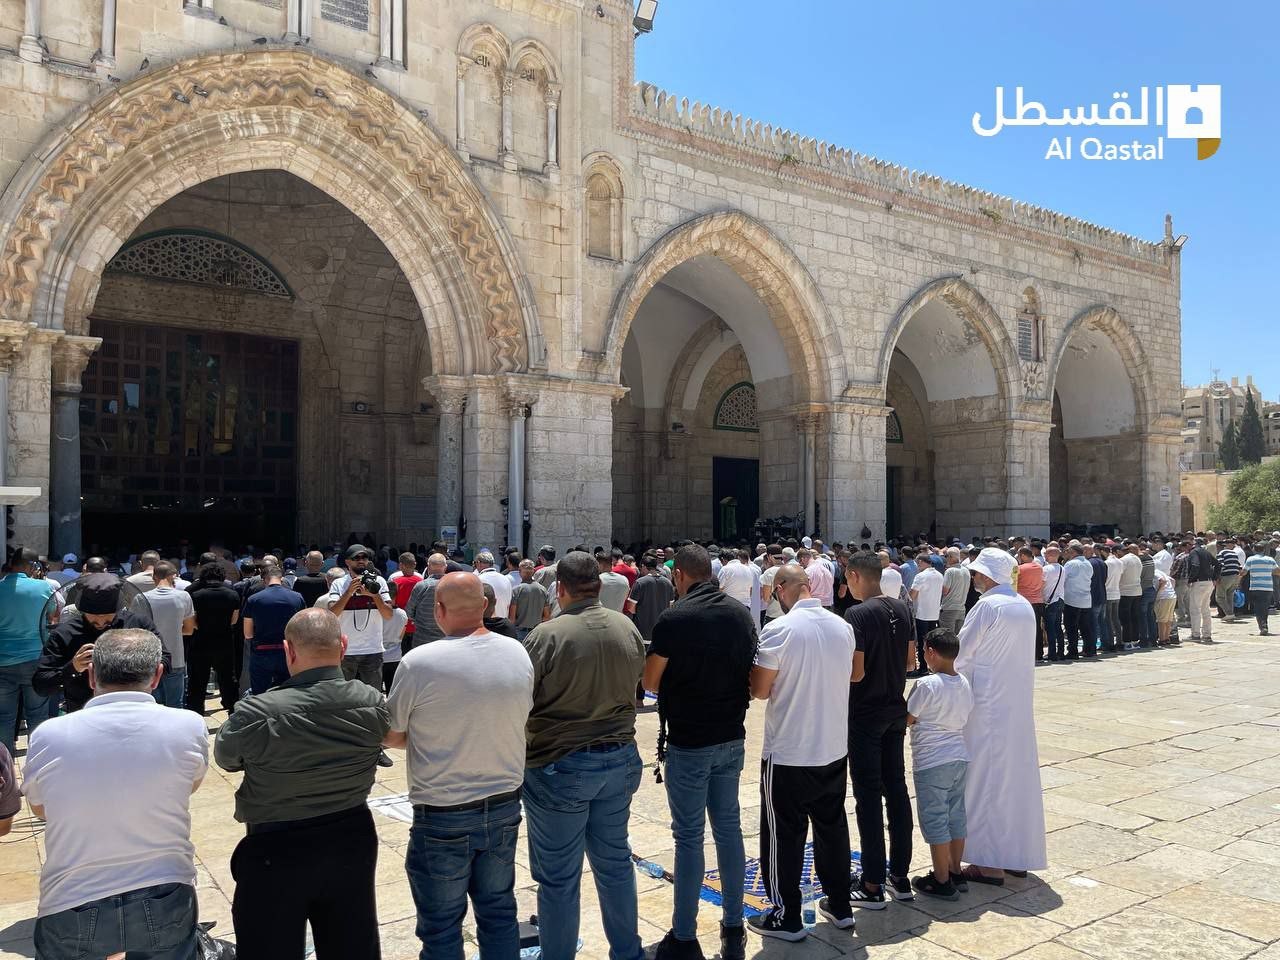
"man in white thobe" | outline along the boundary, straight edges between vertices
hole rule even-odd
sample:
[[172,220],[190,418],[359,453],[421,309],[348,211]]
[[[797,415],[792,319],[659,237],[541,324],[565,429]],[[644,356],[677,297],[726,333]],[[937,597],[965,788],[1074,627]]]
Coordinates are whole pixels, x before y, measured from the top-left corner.
[[968,832],[965,844],[966,880],[1002,886],[1004,870],[1018,874],[1047,867],[1044,815],[1033,707],[1034,672],[1037,646],[1035,613],[1029,602],[1010,587],[1016,561],[1005,551],[986,547],[968,568],[981,597],[969,612],[959,635],[961,649],[954,668],[970,682],[974,704],[964,732],[969,758],[965,802]]

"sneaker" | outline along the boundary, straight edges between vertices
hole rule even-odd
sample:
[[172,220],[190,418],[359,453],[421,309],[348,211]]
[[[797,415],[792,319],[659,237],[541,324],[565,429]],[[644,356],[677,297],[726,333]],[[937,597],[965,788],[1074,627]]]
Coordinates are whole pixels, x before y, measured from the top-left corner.
[[961,892],[968,892],[968,881],[962,873],[950,873],[950,882],[955,889]]
[[385,750],[381,750],[377,762],[378,767],[390,768],[394,765],[392,760]]
[[922,893],[937,898],[952,901],[959,900],[959,893],[949,879],[947,883],[939,883],[931,872],[912,879],[911,884]]
[[830,903],[830,899],[824,896],[817,902],[817,911],[839,929],[850,929],[855,927],[856,922],[850,911],[843,916],[837,915]]
[[705,960],[701,947],[697,939],[691,940],[683,940],[677,939],[673,931],[669,931],[654,951],[653,960]]
[[782,908],[774,908],[767,913],[749,917],[745,925],[747,929],[761,936],[775,938],[793,942],[804,940],[808,934],[799,915],[785,919],[781,918]]
[[861,875],[857,874],[852,879],[852,891],[850,895],[851,906],[875,910],[883,910],[888,906],[884,890],[884,885],[874,893],[867,890],[861,879]]
[[721,960],[745,960],[745,949],[746,941],[745,930],[743,926],[729,927],[721,923],[720,930],[721,949],[720,954]]
[[883,889],[887,891],[896,901],[913,901],[915,897],[910,880],[905,877],[896,877],[890,874]]

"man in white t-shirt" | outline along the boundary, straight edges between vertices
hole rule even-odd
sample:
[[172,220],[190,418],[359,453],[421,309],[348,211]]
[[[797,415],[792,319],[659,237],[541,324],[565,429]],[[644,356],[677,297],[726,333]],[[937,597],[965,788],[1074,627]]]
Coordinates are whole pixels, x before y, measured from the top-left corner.
[[944,581],[943,576],[925,559],[921,564],[910,585],[910,595],[915,612],[918,662],[917,674],[921,676],[927,675],[928,670],[925,663],[923,638],[938,626]]
[[783,564],[783,555],[780,549],[773,553],[766,553],[765,560],[765,567],[761,575],[762,600],[764,607],[764,622],[767,623],[783,615],[780,603],[773,590],[774,578]]
[[495,559],[489,551],[482,551],[476,555],[474,563],[475,572],[483,583],[487,583],[493,588],[495,596],[495,607],[493,617],[506,619],[509,615],[509,606],[515,584],[504,574],[495,569]]
[[818,904],[819,911],[842,930],[855,926],[850,905],[849,832],[845,806],[845,762],[848,750],[848,714],[849,684],[862,678],[854,674],[855,637],[851,627],[812,597],[808,572],[797,564],[786,564],[774,575],[773,592],[785,613],[762,630],[750,681],[753,698],[767,700],[761,782],[762,800],[761,855],[765,885],[774,909],[747,921],[748,928],[758,934],[796,942],[808,935],[802,920],[800,882],[807,833],[811,824],[814,832],[814,870],[826,894]]
[[95,641],[87,676],[95,694],[80,711],[47,720],[31,734],[22,787],[35,816],[45,820],[45,851],[34,937],[37,956],[48,958],[128,956],[149,957],[194,957],[197,952],[194,848],[190,836],[190,798],[207,773],[207,731],[199,713],[162,707],[152,696],[163,675],[161,641],[153,632],[136,629],[107,630]]
[[[331,585],[325,604],[339,619],[343,633],[349,641],[342,662],[343,673],[347,680],[358,679],[380,691],[383,686],[382,670],[383,660],[383,621],[392,619],[393,611],[389,589],[384,579],[371,569],[373,552],[363,545],[353,544],[346,552],[347,575],[338,578]],[[370,589],[363,586],[366,575],[372,576]]]
[[748,563],[741,558],[746,552],[728,551],[721,556],[728,559],[720,568],[717,579],[722,592],[736,600],[749,610],[752,606],[752,597],[755,577]]

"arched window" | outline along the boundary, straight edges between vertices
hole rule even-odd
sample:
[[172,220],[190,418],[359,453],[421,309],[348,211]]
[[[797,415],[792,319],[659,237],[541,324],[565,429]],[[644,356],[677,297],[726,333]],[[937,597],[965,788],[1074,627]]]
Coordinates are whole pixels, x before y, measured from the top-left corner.
[[757,404],[756,393],[753,384],[744,381],[729,387],[717,403],[713,420],[713,428],[717,430],[758,433]]
[[280,273],[268,262],[253,251],[229,238],[204,231],[189,229],[156,231],[132,239],[119,250],[105,268],[110,272],[244,291],[273,297],[292,298],[293,293]]
[[1020,358],[1026,361],[1040,362],[1043,358],[1042,349],[1042,318],[1037,294],[1032,287],[1027,287],[1023,293],[1023,307],[1018,316],[1017,345]]
[[603,163],[592,166],[585,180],[586,196],[585,203],[587,254],[592,257],[616,261],[622,260],[622,188],[617,174]]
[[904,440],[901,422],[898,414],[895,410],[891,410],[886,418],[885,433],[885,437],[886,443],[903,444]]

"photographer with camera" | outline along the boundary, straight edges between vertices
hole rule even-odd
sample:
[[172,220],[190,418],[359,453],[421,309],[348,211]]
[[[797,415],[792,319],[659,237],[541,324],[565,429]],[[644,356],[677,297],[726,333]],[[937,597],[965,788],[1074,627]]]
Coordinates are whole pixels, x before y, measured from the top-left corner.
[[[332,582],[326,602],[330,610],[339,620],[342,633],[347,638],[347,647],[341,662],[342,671],[348,681],[357,679],[381,692],[383,688],[383,626],[393,615],[390,593],[386,581],[371,568],[372,550],[360,544],[353,544],[346,550],[345,561],[349,573]],[[385,768],[392,765],[391,758],[383,751],[377,763]]]

